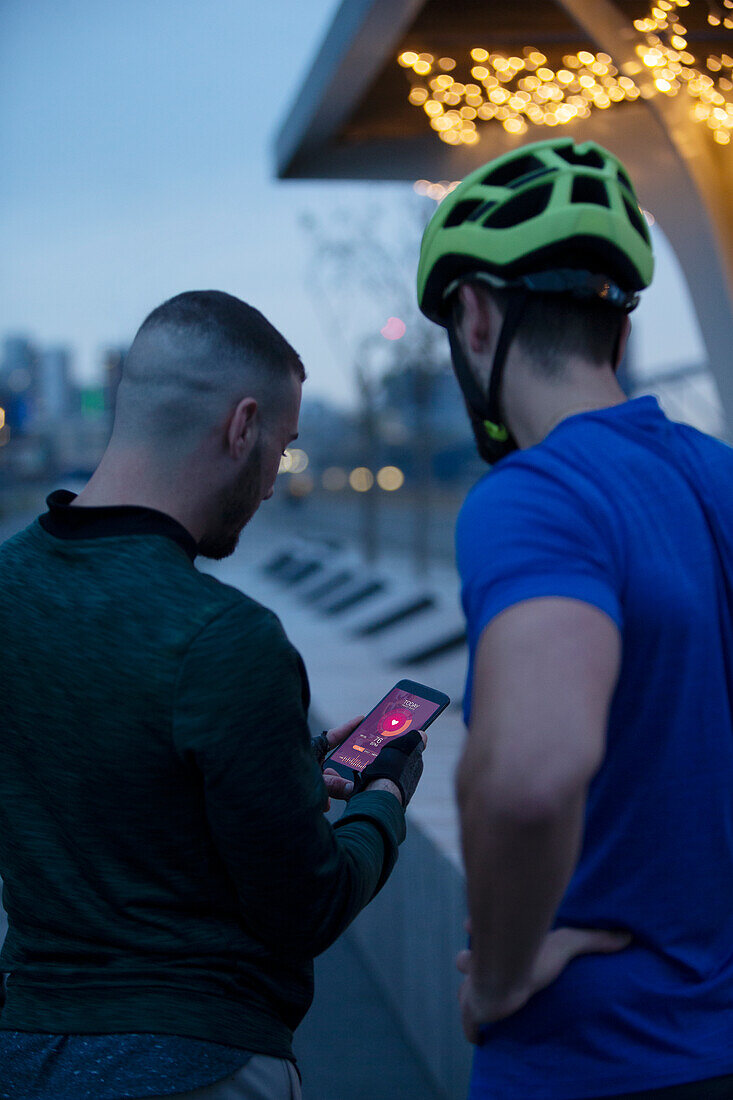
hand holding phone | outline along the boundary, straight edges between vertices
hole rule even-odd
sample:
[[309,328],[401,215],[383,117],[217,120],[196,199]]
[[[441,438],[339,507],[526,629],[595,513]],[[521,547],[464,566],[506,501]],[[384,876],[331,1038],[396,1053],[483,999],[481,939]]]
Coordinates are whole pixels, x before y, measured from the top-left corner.
[[330,809],[331,797],[340,800],[347,800],[354,791],[354,784],[353,779],[344,777],[333,769],[325,766],[326,755],[334,750],[346,740],[362,722],[365,716],[360,714],[346,723],[329,730],[325,730],[318,736],[311,739],[312,750],[321,769],[328,796],[327,809]]
[[[417,783],[422,766],[420,756],[423,747],[418,730],[428,727],[449,704],[450,698],[441,692],[410,680],[402,680],[397,683],[346,739],[343,743],[331,752],[326,761],[326,767],[345,779],[354,781],[356,790],[362,789],[369,777],[396,780],[406,806]],[[417,771],[415,775],[405,775],[404,785],[401,778],[404,767]],[[380,756],[390,746],[390,751],[381,763],[376,764]],[[409,761],[400,758],[406,748]]]

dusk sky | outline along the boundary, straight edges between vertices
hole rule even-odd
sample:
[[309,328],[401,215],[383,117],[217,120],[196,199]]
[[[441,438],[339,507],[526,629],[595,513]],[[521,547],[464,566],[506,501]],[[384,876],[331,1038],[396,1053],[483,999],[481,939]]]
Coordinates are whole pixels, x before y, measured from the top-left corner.
[[[0,337],[23,333],[42,344],[68,344],[78,379],[94,379],[101,347],[128,343],[144,316],[162,300],[184,289],[216,287],[234,293],[261,309],[301,353],[309,374],[309,391],[345,404],[353,400],[352,369],[329,328],[328,311],[317,310],[307,284],[313,281],[313,247],[300,222],[306,211],[323,220],[333,209],[375,201],[397,211],[407,201],[421,202],[408,185],[275,181],[272,143],[341,0],[281,0],[267,4],[246,0],[41,0],[0,0]],[[638,361],[647,370],[699,360],[700,336],[664,241],[658,244],[658,279],[636,316]],[[681,305],[682,324],[668,335],[666,321],[670,292]],[[367,334],[376,317],[365,308],[364,317],[350,316],[345,328]],[[385,297],[383,322],[397,307]],[[359,311],[358,294],[349,308]]]

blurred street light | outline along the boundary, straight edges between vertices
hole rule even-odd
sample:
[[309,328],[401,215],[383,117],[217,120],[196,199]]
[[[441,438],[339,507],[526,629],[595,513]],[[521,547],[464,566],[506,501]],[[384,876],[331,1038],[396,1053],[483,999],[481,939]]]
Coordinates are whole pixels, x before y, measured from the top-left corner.
[[404,474],[398,467],[392,466],[385,466],[378,471],[377,478],[377,482],[380,488],[386,491],[395,491],[402,487],[404,483]]
[[405,322],[400,318],[390,316],[385,325],[380,331],[381,335],[388,340],[399,340],[405,335],[406,329]]
[[366,493],[373,487],[374,481],[374,476],[369,468],[363,467],[358,467],[353,470],[349,476],[349,482],[352,488],[357,492]]
[[306,470],[309,464],[309,458],[305,451],[295,448],[287,448],[281,458],[278,473],[300,474]]
[[322,475],[322,487],[328,491],[339,491],[344,489],[348,483],[348,477],[346,471],[341,467],[336,466],[325,469]]

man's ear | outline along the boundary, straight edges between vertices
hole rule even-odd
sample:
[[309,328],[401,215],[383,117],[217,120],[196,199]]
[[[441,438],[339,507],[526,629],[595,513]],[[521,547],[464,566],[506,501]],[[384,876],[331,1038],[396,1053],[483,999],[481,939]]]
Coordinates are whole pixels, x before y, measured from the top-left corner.
[[481,289],[469,283],[463,283],[459,289],[460,302],[462,307],[460,327],[467,349],[476,354],[481,354],[486,352],[490,344],[493,332],[494,317],[488,298]]
[[617,370],[624,356],[626,349],[628,340],[632,327],[630,318],[626,315],[623,320],[619,334],[615,360],[613,364],[614,371]]
[[248,397],[242,399],[235,408],[230,418],[226,434],[227,448],[231,457],[241,461],[249,456],[256,442],[259,430],[259,424],[258,405],[256,399]]

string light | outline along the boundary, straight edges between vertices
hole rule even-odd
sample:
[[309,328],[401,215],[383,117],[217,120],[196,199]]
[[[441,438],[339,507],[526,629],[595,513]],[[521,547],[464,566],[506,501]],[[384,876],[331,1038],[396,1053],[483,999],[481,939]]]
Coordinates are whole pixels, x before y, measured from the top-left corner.
[[444,180],[436,183],[420,179],[413,184],[413,188],[417,194],[429,197],[439,203],[448,194],[454,190],[461,180],[451,181]]
[[[670,97],[677,96],[683,89],[693,101],[689,117],[712,130],[714,140],[721,145],[730,144],[733,127],[733,102],[727,100],[724,93],[733,91],[733,58],[726,54],[708,54],[703,65],[699,65],[696,58],[688,49],[687,30],[680,20],[679,10],[689,6],[690,0],[659,0],[646,19],[635,21],[634,27],[643,34],[645,41],[637,45],[636,53],[653,82],[654,90]],[[711,12],[708,16],[709,25],[716,27],[732,22]]]
[[[532,46],[525,47],[520,55],[506,56],[479,46],[470,50],[470,75],[473,83],[462,84],[450,74],[458,67],[455,58],[441,57],[436,65],[432,54],[405,51],[399,55],[398,64],[424,80],[412,83],[408,98],[411,104],[422,107],[439,139],[450,145],[475,144],[480,140],[479,126],[487,122],[502,126],[507,133],[521,137],[531,125],[559,127],[622,103],[664,95],[672,98],[683,92],[691,98],[690,118],[709,127],[717,144],[729,145],[733,126],[733,56],[709,54],[702,65],[688,49],[687,29],[681,21],[681,10],[690,6],[690,0],[655,0],[646,17],[633,22],[642,39],[635,48],[637,60],[626,63],[620,73],[609,54],[584,50],[562,57],[562,65],[554,70],[543,53]],[[733,0],[723,0],[725,15],[709,14],[708,24],[733,30]],[[456,184],[418,181],[427,188],[420,192],[440,201]]]
[[[477,122],[493,121],[503,126],[507,133],[521,135],[527,132],[530,124],[554,126],[564,125],[576,118],[587,118],[592,108],[606,109],[613,103],[639,98],[641,93],[635,82],[626,76],[621,77],[608,54],[584,52],[564,57],[562,66],[556,71],[549,66],[547,57],[533,47],[525,47],[522,55],[505,56],[476,46],[471,52],[473,84],[462,84],[445,73],[430,78],[425,84],[414,84],[410,91],[409,102],[422,107],[441,140],[449,144],[474,144],[480,140]],[[421,55],[407,51],[400,55],[400,64],[416,72]],[[439,200],[449,191],[445,190],[438,195],[434,190],[431,196]],[[429,186],[447,188],[447,184]]]

